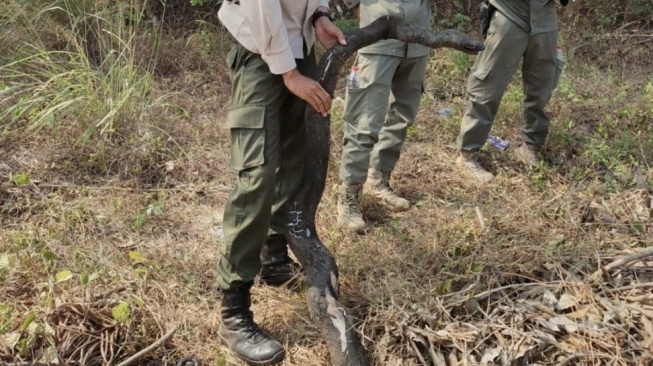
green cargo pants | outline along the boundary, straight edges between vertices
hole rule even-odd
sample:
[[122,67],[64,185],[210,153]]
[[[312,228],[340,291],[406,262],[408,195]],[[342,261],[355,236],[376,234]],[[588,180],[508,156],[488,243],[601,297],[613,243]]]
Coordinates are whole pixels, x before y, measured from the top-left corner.
[[[304,139],[303,117],[306,103],[294,95],[285,87],[282,76],[272,74],[260,55],[253,53],[236,44],[229,53],[228,60],[232,84],[231,107],[224,126],[230,129],[231,141],[231,167],[237,171],[236,186],[226,202],[223,219],[224,242],[218,266],[218,286],[225,290],[253,280],[260,270],[260,252],[268,235],[284,234],[287,222],[286,205],[301,180],[301,168]],[[312,76],[316,68],[315,56],[312,51],[304,60],[296,60],[299,73]]]
[[525,31],[498,11],[495,11],[485,44],[486,49],[479,54],[468,80],[467,88],[471,101],[463,116],[458,143],[460,150],[476,151],[482,148],[489,134],[505,91],[522,59],[522,78],[524,94],[522,140],[529,144],[540,146],[544,144],[549,130],[549,120],[544,110],[552,95],[557,71],[556,57],[557,43],[557,32],[549,32],[532,35]]
[[344,115],[345,126],[344,141],[340,171],[340,180],[347,185],[365,184],[369,167],[381,171],[393,171],[399,159],[402,146],[405,140],[408,127],[413,124],[419,108],[423,87],[428,56],[412,58],[408,58],[377,54],[358,54],[356,63],[359,67],[359,88],[347,88],[346,103]]

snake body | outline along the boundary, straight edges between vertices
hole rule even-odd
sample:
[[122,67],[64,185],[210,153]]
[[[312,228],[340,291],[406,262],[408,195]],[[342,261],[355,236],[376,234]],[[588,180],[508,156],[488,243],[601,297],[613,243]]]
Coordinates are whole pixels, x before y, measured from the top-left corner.
[[[312,318],[317,324],[328,346],[332,365],[365,365],[367,362],[351,318],[346,308],[338,300],[339,289],[337,265],[331,253],[319,238],[315,225],[315,215],[325,187],[330,150],[330,116],[324,117],[318,113],[311,107],[307,106],[304,117],[304,125],[307,140],[302,171],[302,181],[288,205],[288,216],[289,222],[286,236],[291,249],[304,268],[309,286],[307,297],[308,306]],[[468,53],[473,54],[483,50],[483,45],[475,39],[459,31],[449,30],[434,34],[430,30],[414,28],[404,23],[401,19],[390,17],[383,17],[363,28],[357,29],[347,34],[347,46],[337,45],[328,50],[320,60],[317,73],[314,77],[332,97],[343,64],[359,49],[383,39],[396,39],[411,43],[417,43],[433,48],[449,47]]]

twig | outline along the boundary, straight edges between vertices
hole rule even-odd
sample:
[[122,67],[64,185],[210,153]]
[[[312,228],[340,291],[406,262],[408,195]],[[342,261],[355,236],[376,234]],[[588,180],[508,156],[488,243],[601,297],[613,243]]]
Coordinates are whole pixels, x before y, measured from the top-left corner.
[[478,285],[478,281],[476,282],[471,284],[461,290],[454,292],[440,295],[439,297],[442,299],[452,297],[460,294],[464,294],[468,292]]
[[148,353],[152,351],[157,348],[170,339],[177,330],[176,324],[171,330],[156,341],[150,345],[118,364],[117,366],[128,366],[133,364]]
[[478,206],[476,206],[475,209],[478,219],[480,223],[481,229],[484,230],[486,229],[486,226],[483,214]]
[[416,355],[425,366],[427,363],[426,361],[419,350],[419,349],[415,343],[414,339],[412,338],[416,338],[420,336],[416,334],[413,334],[413,337],[410,337],[409,340],[412,347]]
[[472,299],[478,300],[484,298],[497,292],[505,290],[518,288],[523,287],[529,287],[538,286],[551,288],[555,288],[560,286],[560,282],[555,283],[524,283],[507,285],[485,291],[475,295]]
[[97,302],[103,300],[104,300],[109,296],[113,294],[117,294],[126,291],[126,287],[122,286],[116,289],[112,289],[96,295],[92,296],[91,299],[92,302]]
[[638,312],[643,316],[647,317],[648,319],[653,320],[653,312],[649,310],[644,309],[640,306],[636,306],[632,304],[625,304],[626,307],[632,311],[637,312]]
[[564,365],[571,364],[569,363],[577,364],[578,360],[581,359],[587,358],[592,359],[600,358],[601,359],[613,359],[615,355],[611,355],[600,353],[594,353],[590,354],[582,353],[576,353],[568,357],[559,364],[559,365],[563,366]]
[[591,36],[585,37],[587,41],[575,47],[571,52],[571,54],[575,54],[580,49],[602,40],[613,38],[645,38],[640,42],[643,43],[650,41],[652,37],[653,39],[653,34],[607,34],[603,35]]
[[628,48],[631,48],[638,45],[650,42],[653,42],[653,38],[649,38],[636,42],[629,44],[630,47]]
[[[505,290],[513,289],[523,287],[537,287],[556,288],[560,286],[562,282],[558,281],[559,282],[545,283],[534,282],[532,283],[522,283],[507,285],[487,290],[477,294],[472,297],[461,300],[456,301],[452,303],[447,304],[448,307],[452,307],[471,300],[479,300],[498,292]],[[441,295],[440,298],[444,298],[459,294],[472,289],[477,284],[474,284],[462,290],[455,293]]]
[[540,303],[536,302],[527,302],[527,304],[531,306],[536,310],[538,310],[552,317],[554,317],[558,315],[554,310]]
[[610,293],[614,293],[616,292],[632,290],[636,289],[653,287],[653,282],[648,282],[644,283],[636,283],[629,285],[606,290],[606,292]]
[[648,249],[625,256],[618,259],[609,264],[604,267],[599,269],[590,275],[588,281],[590,284],[595,283],[601,278],[603,274],[611,270],[637,262],[649,257],[653,256],[653,248],[648,248]]
[[621,26],[612,33],[618,33],[623,30],[628,28],[630,26],[634,24],[640,23],[642,21],[640,20],[634,20],[636,21],[632,21]]
[[653,34],[635,34],[613,33],[609,33],[607,34],[597,35],[591,36],[587,36],[584,38],[589,39],[601,39],[618,38],[622,37],[627,38],[637,38],[642,37],[647,38],[653,37]]
[[647,293],[646,294],[634,296],[628,296],[627,299],[630,302],[635,302],[640,303],[647,304],[651,303],[651,300],[653,300],[653,294]]
[[209,190],[222,191],[228,189],[221,186],[217,188],[208,187],[196,184],[180,184],[173,187],[166,188],[160,187],[129,187],[111,186],[107,185],[103,186],[95,185],[81,185],[64,183],[62,184],[44,184],[39,183],[33,185],[38,188],[61,189],[83,189],[99,191],[112,191],[135,192],[135,193],[142,192],[178,192],[191,190],[197,188],[205,190]]

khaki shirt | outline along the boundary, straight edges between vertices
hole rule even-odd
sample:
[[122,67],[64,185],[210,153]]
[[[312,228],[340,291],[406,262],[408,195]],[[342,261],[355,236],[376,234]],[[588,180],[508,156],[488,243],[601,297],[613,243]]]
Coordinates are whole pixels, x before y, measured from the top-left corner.
[[315,32],[310,20],[312,15],[319,6],[328,7],[328,0],[240,0],[239,3],[228,1],[224,1],[218,13],[219,19],[230,33],[240,44],[253,53],[260,54],[269,67],[272,74],[280,74],[290,71],[296,67],[295,59],[304,59],[303,48],[305,42],[308,50],[313,47],[315,40]]
[[[350,8],[360,4],[360,28],[368,25],[378,18],[389,15],[400,17],[413,27],[431,29],[431,25],[430,20],[431,16],[429,2],[428,0],[345,0],[345,4]],[[364,54],[380,54],[412,58],[425,56],[429,56],[429,48],[418,44],[410,44],[397,40],[382,40],[372,45],[362,48],[358,52]]]
[[554,0],[490,0],[491,4],[499,11],[515,23],[521,28],[533,35],[549,32],[557,30],[557,15]]

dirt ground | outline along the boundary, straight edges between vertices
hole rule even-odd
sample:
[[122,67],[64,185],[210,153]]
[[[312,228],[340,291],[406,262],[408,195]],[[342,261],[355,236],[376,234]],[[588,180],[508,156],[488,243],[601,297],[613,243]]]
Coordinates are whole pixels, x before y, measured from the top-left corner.
[[[653,365],[653,279],[648,260],[653,236],[651,195],[653,180],[653,83],[651,65],[636,55],[624,66],[606,60],[588,58],[589,46],[565,37],[569,60],[563,79],[548,109],[553,124],[541,167],[525,169],[507,152],[486,145],[481,160],[498,176],[491,184],[478,185],[455,167],[455,140],[466,101],[463,88],[473,59],[445,49],[433,52],[419,118],[411,129],[391,185],[411,202],[410,211],[392,214],[369,197],[363,197],[363,208],[370,227],[362,236],[336,228],[336,190],[342,140],[344,90],[338,89],[332,112],[332,151],[327,186],[318,213],[318,231],[340,266],[341,299],[352,312],[364,347],[373,365]],[[173,365],[182,357],[194,354],[207,365],[241,365],[218,339],[220,293],[216,290],[216,266],[221,245],[221,213],[235,177],[228,165],[228,131],[220,128],[229,107],[229,81],[220,54],[204,54],[198,37],[185,36],[164,52],[180,46],[188,57],[163,57],[156,80],[158,91],[181,92],[174,100],[186,112],[163,116],[160,123],[170,138],[154,160],[137,160],[138,146],[110,151],[103,157],[106,170],[101,174],[75,150],[65,131],[5,132],[0,150],[0,359],[9,362],[66,360],[70,364],[116,364],[176,327],[175,335],[137,364]],[[253,294],[255,320],[284,343],[288,353],[283,365],[329,365],[329,354],[305,306],[306,286],[298,292],[255,285]],[[518,76],[507,91],[492,134],[516,144],[520,126],[522,95]],[[436,113],[441,108],[451,108],[452,117]],[[30,177],[26,182],[15,180],[18,173]]]

